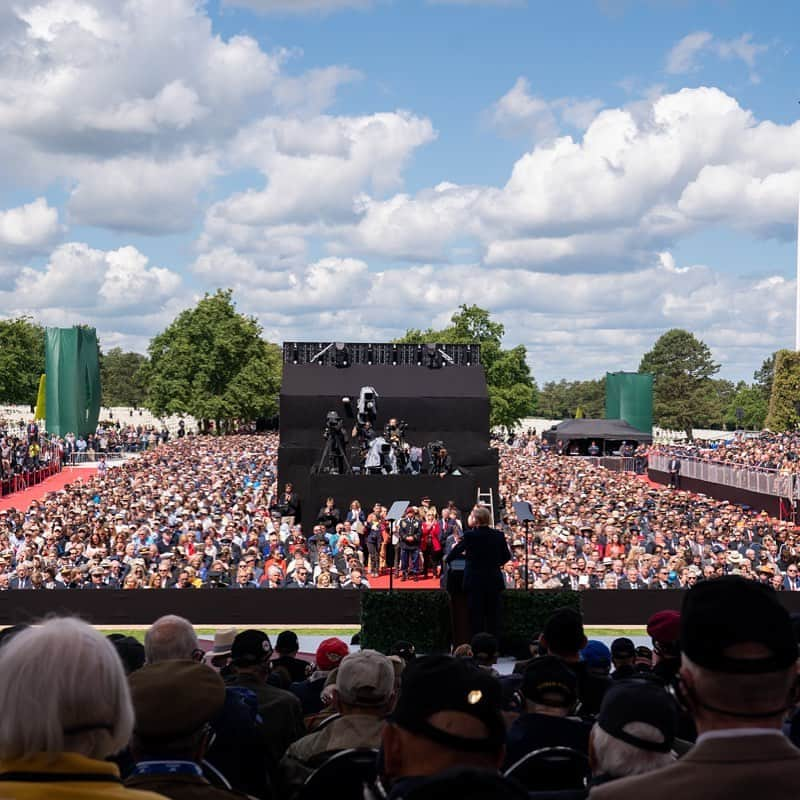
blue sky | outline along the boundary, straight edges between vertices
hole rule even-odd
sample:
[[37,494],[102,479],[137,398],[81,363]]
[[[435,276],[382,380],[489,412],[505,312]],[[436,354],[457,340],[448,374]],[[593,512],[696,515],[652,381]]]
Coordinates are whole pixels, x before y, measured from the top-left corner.
[[668,327],[688,327],[711,346],[725,378],[748,379],[770,351],[793,344],[795,240],[800,171],[798,55],[792,39],[797,11],[788,3],[593,0],[563,3],[438,0],[0,0],[0,317],[27,313],[48,324],[94,323],[104,345],[146,350],[148,339],[205,292],[231,285],[239,308],[258,317],[270,339],[383,339],[413,327],[441,326],[462,302],[486,306],[506,325],[508,345],[524,343],[537,380],[596,377],[606,370],[635,369],[642,354]]

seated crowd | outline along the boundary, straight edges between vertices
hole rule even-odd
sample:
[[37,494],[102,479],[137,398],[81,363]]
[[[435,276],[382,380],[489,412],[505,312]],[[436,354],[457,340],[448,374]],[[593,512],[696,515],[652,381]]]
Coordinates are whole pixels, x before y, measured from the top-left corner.
[[[371,577],[396,569],[399,580],[431,576],[446,580],[447,556],[462,537],[462,515],[452,502],[439,510],[424,496],[393,529],[382,504],[363,510],[357,499],[327,500],[308,529],[298,522],[302,501],[290,485],[278,489],[276,481],[277,435],[260,436],[180,437],[112,467],[104,464],[98,474],[31,503],[28,509],[0,508],[0,589],[277,588],[369,588]],[[506,588],[641,589],[687,588],[702,580],[733,574],[768,584],[777,590],[800,590],[800,545],[794,525],[728,503],[650,485],[634,474],[612,472],[587,461],[557,455],[542,449],[537,438],[500,446],[501,477],[499,515],[513,559],[503,567]],[[535,519],[526,526],[515,518],[514,501],[528,501]]]
[[77,618],[50,619],[36,627],[18,626],[0,633],[0,793],[4,797],[123,798],[283,798],[287,800],[387,798],[526,798],[530,800],[701,797],[745,797],[756,791],[772,799],[795,798],[800,752],[797,748],[798,640],[792,620],[769,588],[733,575],[701,584],[686,594],[681,612],[660,612],[648,624],[652,650],[621,637],[609,647],[586,639],[580,614],[571,608],[556,609],[531,641],[531,657],[498,674],[496,639],[481,633],[449,655],[418,655],[410,642],[398,642],[388,655],[331,638],[321,641],[312,662],[299,657],[297,635],[284,630],[274,643],[259,629],[217,631],[213,647],[205,654],[190,622],[177,616],[161,617],[147,632],[143,643],[119,633],[107,638]]

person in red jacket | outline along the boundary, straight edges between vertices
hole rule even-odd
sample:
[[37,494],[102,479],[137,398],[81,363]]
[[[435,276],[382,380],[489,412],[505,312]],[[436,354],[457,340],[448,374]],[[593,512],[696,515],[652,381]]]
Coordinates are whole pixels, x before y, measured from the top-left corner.
[[430,510],[423,521],[421,528],[421,549],[423,561],[423,577],[427,577],[429,568],[434,572],[434,576],[438,578],[441,573],[442,552],[441,539],[441,527],[435,510]]

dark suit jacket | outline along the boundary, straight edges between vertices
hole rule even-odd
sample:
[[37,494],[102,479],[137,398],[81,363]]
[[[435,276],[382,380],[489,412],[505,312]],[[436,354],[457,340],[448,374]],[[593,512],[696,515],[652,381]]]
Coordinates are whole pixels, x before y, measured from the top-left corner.
[[667,767],[638,776],[618,780],[593,788],[590,794],[590,800],[670,800],[694,797],[706,800],[732,800],[736,798],[762,797],[771,800],[794,800],[798,795],[798,775],[800,771],[800,752],[784,736],[766,734],[749,736],[729,736],[705,740],[691,749],[682,759]]
[[668,463],[668,472],[679,473],[680,471],[681,463],[679,459],[673,458]]
[[486,527],[465,530],[463,542],[465,560],[464,583],[465,590],[489,591],[503,591],[504,583],[500,568],[512,558],[504,536],[500,531]]

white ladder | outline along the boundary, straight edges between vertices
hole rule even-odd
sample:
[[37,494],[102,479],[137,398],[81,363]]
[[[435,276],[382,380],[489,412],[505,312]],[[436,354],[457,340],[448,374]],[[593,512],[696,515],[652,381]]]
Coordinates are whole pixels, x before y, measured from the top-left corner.
[[477,494],[477,505],[481,505],[487,507],[491,513],[492,525],[495,521],[495,517],[493,503],[493,494],[491,490],[485,491],[479,488]]

